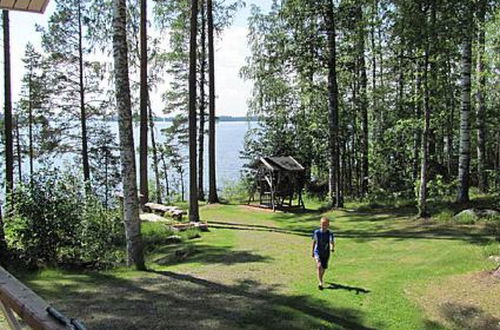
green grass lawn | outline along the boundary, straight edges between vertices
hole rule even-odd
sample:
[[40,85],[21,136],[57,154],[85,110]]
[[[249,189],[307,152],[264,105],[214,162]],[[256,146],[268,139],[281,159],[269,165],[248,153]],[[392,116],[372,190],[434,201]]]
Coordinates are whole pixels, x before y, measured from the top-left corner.
[[213,226],[209,232],[184,244],[160,246],[148,255],[148,272],[138,272],[122,269],[105,272],[67,272],[56,270],[45,270],[35,274],[17,274],[25,283],[67,315],[83,320],[90,329],[240,329],[430,329],[457,328],[491,329],[500,328],[500,281],[487,274],[496,265],[486,258],[488,254],[500,252],[497,242],[482,225],[453,226],[413,220],[414,210],[409,208],[364,210],[347,209],[324,213],[333,219],[331,226],[337,236],[337,250],[331,260],[326,276],[327,289],[319,292],[311,252],[311,231],[318,226],[320,216],[319,205],[307,205],[315,210],[295,214],[262,210],[239,205],[214,205],[201,207],[201,218]]

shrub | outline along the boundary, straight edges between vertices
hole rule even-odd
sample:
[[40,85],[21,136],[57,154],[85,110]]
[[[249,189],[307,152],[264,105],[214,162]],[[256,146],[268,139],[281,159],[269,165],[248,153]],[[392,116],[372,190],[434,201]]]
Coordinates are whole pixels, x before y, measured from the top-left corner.
[[244,180],[234,181],[224,182],[221,197],[229,202],[248,202],[250,188],[249,183]]
[[174,232],[169,229],[162,223],[154,222],[146,222],[141,224],[141,231],[146,252],[154,251],[156,247],[167,244],[170,236],[174,235]]
[[93,267],[102,267],[116,261],[119,255],[113,247],[124,246],[124,229],[117,211],[107,211],[96,197],[85,193],[85,188],[80,178],[69,173],[60,173],[54,170],[44,170],[35,175],[31,184],[19,185],[13,193],[12,198],[14,205],[12,214],[5,222],[8,243],[21,263],[30,266],[38,266],[42,264]]

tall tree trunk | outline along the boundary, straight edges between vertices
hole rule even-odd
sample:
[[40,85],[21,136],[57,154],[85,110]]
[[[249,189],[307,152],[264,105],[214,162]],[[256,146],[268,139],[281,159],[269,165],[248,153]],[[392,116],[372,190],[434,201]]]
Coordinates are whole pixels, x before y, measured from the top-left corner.
[[148,181],[148,119],[148,93],[147,70],[147,0],[140,0],[140,4],[141,8],[140,13],[140,143],[139,147],[140,175],[140,189],[141,197],[140,201],[142,207],[149,200]]
[[331,0],[326,0],[325,13],[325,22],[327,31],[328,53],[328,110],[329,132],[329,188],[332,205],[337,208],[343,206],[343,201],[340,178],[339,132],[338,117],[338,89],[336,71],[336,35],[333,4]]
[[459,163],[459,171],[458,175],[459,187],[457,199],[457,202],[461,203],[465,203],[469,201],[469,183],[470,161],[470,123],[471,79],[472,54],[471,45],[472,41],[470,31],[472,27],[472,13],[467,13],[468,19],[467,17],[466,29],[464,29],[464,37],[462,53],[462,67],[461,78],[462,82],[461,97],[460,122],[460,140]]
[[495,189],[496,189],[500,188],[500,140],[500,130],[497,126],[496,139],[496,153],[495,162],[494,173],[497,173],[495,177]]
[[109,197],[108,199],[109,191],[108,170],[109,162],[109,152],[110,152],[108,148],[105,148],[105,190],[105,206],[107,210],[108,208],[108,203]]
[[[422,104],[420,96],[422,91],[421,84],[421,78],[422,74],[421,72],[421,67],[419,63],[416,64],[415,79],[415,84],[414,97],[416,101],[414,101],[414,112],[417,122],[420,122],[422,117],[421,104]],[[413,159],[413,181],[416,181],[418,178],[418,172],[420,161],[420,151],[422,144],[421,140],[422,136],[421,128],[417,126],[414,130],[413,146],[414,150]]]
[[447,69],[448,91],[446,98],[447,102],[447,108],[449,109],[447,118],[446,139],[446,157],[447,171],[448,179],[452,178],[453,174],[453,155],[454,151],[453,148],[454,126],[455,120],[454,116],[455,112],[455,103],[453,83],[452,82],[449,75],[451,72],[451,66],[448,58],[446,62]]
[[155,174],[155,181],[157,194],[156,199],[157,203],[162,204],[162,191],[160,182],[159,171],[159,164],[157,148],[155,139],[154,130],[154,118],[152,110],[151,103],[148,96],[149,119],[150,131],[152,149],[153,157],[153,166]]
[[124,213],[123,217],[127,242],[127,249],[128,265],[134,264],[137,270],[145,270],[142,239],[141,234],[141,228],[139,216],[139,204],[137,192],[135,156],[132,125],[130,91],[128,68],[128,57],[126,27],[126,0],[113,0],[113,47],[116,95],[119,117],[120,150],[121,162],[121,169],[124,197]]
[[0,266],[6,266],[8,262],[7,262],[9,257],[8,248],[5,238],[4,228],[3,217],[1,208],[1,204],[0,206]]
[[201,6],[200,10],[201,16],[201,36],[200,40],[201,44],[200,65],[200,93],[199,116],[199,132],[198,145],[199,149],[198,156],[198,198],[201,202],[205,200],[204,189],[204,161],[205,139],[205,110],[206,106],[205,97],[205,86],[206,56],[206,13],[204,0],[200,1]]
[[[375,32],[375,28],[376,22],[375,22],[378,12],[378,0],[373,0],[372,11],[371,28],[370,28],[372,60],[372,114],[373,118],[378,118],[377,113],[379,111],[378,106],[378,98],[376,89],[377,85],[376,76],[377,66],[376,53]],[[381,128],[380,130],[379,124],[374,125],[375,129],[375,140],[378,141],[381,133]]]
[[367,88],[367,79],[365,59],[365,33],[363,15],[361,3],[359,1],[357,5],[358,43],[358,69],[360,73],[360,107],[362,135],[361,141],[362,167],[361,196],[363,199],[368,193],[369,165],[368,156],[369,149],[368,142],[368,138],[369,134],[368,129],[368,111]]
[[86,124],[87,118],[86,118],[85,95],[84,75],[83,54],[83,35],[81,11],[81,5],[79,2],[78,13],[78,25],[79,32],[78,37],[79,41],[78,45],[79,59],[78,57],[79,65],[79,83],[80,105],[81,136],[82,144],[82,157],[84,180],[86,183],[86,187],[89,188],[90,186],[90,170],[88,154],[87,125]]
[[486,140],[486,124],[485,126],[486,108],[484,94],[486,83],[484,55],[485,51],[485,34],[484,25],[486,5],[485,0],[481,0],[479,4],[479,10],[478,17],[479,21],[478,42],[478,51],[477,66],[478,84],[476,96],[477,102],[477,113],[476,117],[477,123],[477,161],[478,181],[479,191],[483,193],[487,193],[487,178],[485,169],[486,159],[486,152],[485,148]]
[[382,36],[382,29],[380,25],[377,30],[378,38],[378,44],[379,66],[379,90],[381,91],[379,95],[380,97],[380,108],[378,113],[379,115],[380,135],[381,143],[383,143],[383,133],[386,128],[386,124],[385,113],[382,109],[384,108],[385,104],[385,100],[384,75],[384,51],[382,51],[383,47]]
[[420,185],[418,204],[419,213],[418,216],[424,218],[429,216],[427,201],[427,186],[429,167],[429,146],[430,124],[431,107],[430,102],[429,71],[429,59],[431,51],[431,43],[435,41],[431,36],[431,32],[434,27],[435,17],[435,9],[433,5],[431,5],[431,25],[427,19],[426,22],[426,33],[424,57],[424,70],[423,74],[424,92],[424,126],[422,138],[422,158],[421,162]]
[[33,118],[32,85],[32,73],[30,73],[28,84],[28,99],[29,97],[28,106],[28,127],[29,149],[29,158],[30,180],[30,186],[32,187],[33,183],[34,167],[34,161],[33,128]]
[[164,154],[162,153],[160,153],[161,160],[162,162],[165,179],[165,196],[167,201],[169,201],[170,192],[169,188],[168,173],[167,165]]
[[16,136],[16,141],[17,153],[17,157],[18,163],[17,161],[18,169],[18,176],[19,182],[22,182],[22,158],[21,145],[19,127],[19,119],[17,115],[16,118],[15,122]]
[[429,47],[427,44],[425,54],[425,58],[423,78],[424,82],[424,127],[422,137],[422,153],[420,177],[420,184],[418,206],[419,212],[418,216],[423,218],[429,216],[427,204],[427,190],[429,154],[429,142],[430,120],[430,97],[428,77],[429,59]]
[[5,175],[6,185],[6,196],[9,196],[13,190],[13,138],[12,109],[11,86],[11,72],[10,49],[10,37],[9,14],[7,10],[2,10],[3,22],[3,33],[4,41],[3,39],[4,53],[4,98],[5,106],[4,110],[5,148],[5,161],[6,171]]
[[181,201],[184,202],[185,200],[185,193],[184,176],[184,170],[181,168],[179,172],[180,173],[181,193]]
[[196,70],[197,32],[197,22],[198,0],[191,0],[190,39],[190,52],[189,75],[189,176],[190,180],[189,203],[189,217],[190,221],[197,222],[199,221],[197,175],[197,152],[196,148],[197,144],[196,127]]
[[215,118],[215,82],[214,75],[215,77],[214,56],[215,56],[214,49],[214,38],[213,9],[212,0],[207,0],[207,17],[208,39],[209,85],[209,143],[208,147],[209,159],[209,190],[208,203],[218,203],[218,199],[216,185],[216,161]]
[[[13,189],[13,161],[12,128],[12,114],[11,91],[11,79],[10,56],[10,39],[9,18],[9,14],[7,10],[2,10],[3,30],[4,64],[4,100],[5,104],[4,113],[4,122],[6,169],[6,196],[9,196]],[[0,208],[0,264],[7,265],[8,249],[5,238],[3,218]]]

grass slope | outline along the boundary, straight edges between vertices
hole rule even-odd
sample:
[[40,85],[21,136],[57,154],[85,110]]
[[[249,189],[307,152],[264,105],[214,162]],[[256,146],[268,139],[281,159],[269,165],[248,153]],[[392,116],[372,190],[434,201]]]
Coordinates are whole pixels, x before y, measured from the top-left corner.
[[214,226],[209,233],[182,245],[167,245],[154,250],[148,257],[149,272],[138,272],[122,269],[105,272],[79,273],[47,270],[34,274],[19,274],[27,284],[66,314],[83,320],[90,329],[237,329],[396,329],[489,328],[497,326],[500,319],[500,308],[494,297],[500,296],[500,283],[484,273],[495,266],[485,256],[485,246],[491,249],[493,238],[480,226],[447,226],[411,220],[412,209],[381,209],[364,212],[349,209],[325,213],[333,219],[331,226],[337,237],[337,251],[331,260],[326,276],[327,290],[317,290],[310,234],[318,225],[321,211],[309,211],[297,214],[265,211],[237,205],[209,205],[201,208],[201,217]]

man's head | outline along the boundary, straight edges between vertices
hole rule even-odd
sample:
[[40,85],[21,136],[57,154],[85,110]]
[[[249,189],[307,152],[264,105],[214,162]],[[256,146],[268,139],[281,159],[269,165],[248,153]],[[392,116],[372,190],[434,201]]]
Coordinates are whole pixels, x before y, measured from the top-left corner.
[[326,231],[329,227],[329,225],[330,221],[328,217],[322,217],[320,221],[321,230],[324,231]]

